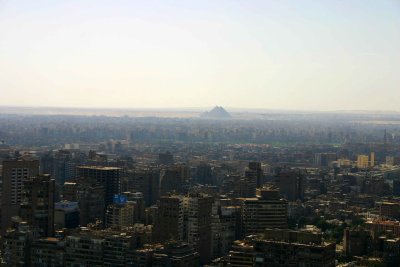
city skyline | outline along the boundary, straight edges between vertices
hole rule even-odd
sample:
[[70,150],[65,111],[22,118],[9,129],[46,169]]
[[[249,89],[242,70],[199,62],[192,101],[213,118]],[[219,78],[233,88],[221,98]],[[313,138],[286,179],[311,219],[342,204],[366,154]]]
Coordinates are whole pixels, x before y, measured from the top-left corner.
[[55,2],[3,1],[0,5],[0,36],[0,62],[2,95],[0,106],[13,106],[115,108],[166,108],[211,107],[218,105],[226,107],[283,110],[333,111],[338,110],[370,110],[399,111],[394,99],[400,98],[400,78],[396,71],[400,56],[399,12],[400,6],[396,1],[333,1],[322,3],[307,1],[289,1],[275,2],[253,1],[245,3],[230,1],[188,3],[176,1],[165,2],[97,1],[59,1]]
[[324,1],[302,0],[220,0],[216,1],[148,0],[56,0],[0,0],[0,266],[70,267],[74,266],[159,267],[169,266],[248,267],[262,266],[289,267],[316,266],[321,267],[400,266],[400,108],[397,103],[400,98],[398,66],[400,62],[400,0],[334,0]]

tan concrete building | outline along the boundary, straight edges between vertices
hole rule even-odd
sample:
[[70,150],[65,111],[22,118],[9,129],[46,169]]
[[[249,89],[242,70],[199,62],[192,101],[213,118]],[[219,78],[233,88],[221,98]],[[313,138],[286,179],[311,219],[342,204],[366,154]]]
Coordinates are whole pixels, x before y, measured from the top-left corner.
[[257,191],[257,198],[241,198],[241,221],[242,235],[245,236],[253,234],[259,234],[264,232],[266,228],[287,228],[287,201],[280,198],[278,189],[269,188],[259,188]]
[[127,202],[122,204],[112,204],[107,207],[106,214],[106,227],[123,227],[132,226],[134,223],[134,215],[135,203],[131,202]]
[[357,168],[362,168],[360,169],[367,168],[369,167],[369,156],[367,155],[358,155],[357,158]]

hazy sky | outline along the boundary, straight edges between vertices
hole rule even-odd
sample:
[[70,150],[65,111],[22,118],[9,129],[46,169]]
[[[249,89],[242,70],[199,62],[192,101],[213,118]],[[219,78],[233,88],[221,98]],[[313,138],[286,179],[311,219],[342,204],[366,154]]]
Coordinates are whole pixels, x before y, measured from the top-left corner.
[[96,107],[127,107],[132,108],[151,107],[207,107],[217,105],[232,107],[316,110],[359,109],[400,110],[400,0],[311,0],[273,1],[231,0],[141,1],[27,0],[0,0],[0,105]]

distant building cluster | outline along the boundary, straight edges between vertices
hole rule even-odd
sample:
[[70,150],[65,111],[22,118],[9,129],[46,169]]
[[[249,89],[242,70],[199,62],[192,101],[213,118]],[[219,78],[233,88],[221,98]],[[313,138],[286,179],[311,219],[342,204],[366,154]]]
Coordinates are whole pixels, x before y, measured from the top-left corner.
[[[1,185],[0,220],[0,266],[154,266],[212,266],[216,267],[279,266],[343,266],[400,266],[400,143],[394,132],[389,139],[387,131],[380,142],[374,139],[375,126],[362,138],[357,137],[361,133],[349,127],[348,134],[329,130],[312,133],[319,141],[312,144],[308,142],[311,129],[302,130],[300,125],[289,129],[256,127],[248,122],[235,122],[234,118],[208,121],[203,117],[198,123],[213,126],[209,128],[185,127],[179,122],[164,121],[128,132],[125,137],[113,135],[113,124],[97,132],[98,123],[88,124],[92,128],[80,128],[78,123],[59,138],[64,128],[55,126],[40,129],[33,137],[36,141],[2,142],[0,146]],[[226,142],[217,141],[225,134],[239,139]],[[7,126],[0,133],[1,138],[6,138],[13,127]],[[165,124],[165,140],[161,140],[157,129]],[[78,131],[80,138],[64,144],[66,136],[74,136]],[[211,114],[227,115],[218,106]],[[51,145],[41,140],[44,135],[55,143]],[[266,136],[274,136],[269,143],[260,141]],[[194,140],[187,137],[194,135],[203,136]],[[332,142],[346,136],[341,143]]]

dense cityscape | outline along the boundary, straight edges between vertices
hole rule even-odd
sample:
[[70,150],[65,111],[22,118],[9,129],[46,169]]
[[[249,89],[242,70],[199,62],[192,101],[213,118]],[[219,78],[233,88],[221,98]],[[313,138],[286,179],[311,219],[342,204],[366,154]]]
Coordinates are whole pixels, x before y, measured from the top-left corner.
[[400,4],[400,0],[200,0],[56,0],[0,0],[0,267],[400,267]]
[[396,114],[352,114],[306,113],[302,114],[276,113],[231,114],[219,106],[212,110],[190,118],[173,118],[121,116],[41,115],[4,114],[0,116],[1,202],[1,257],[3,266],[274,266],[400,266],[400,116]]

